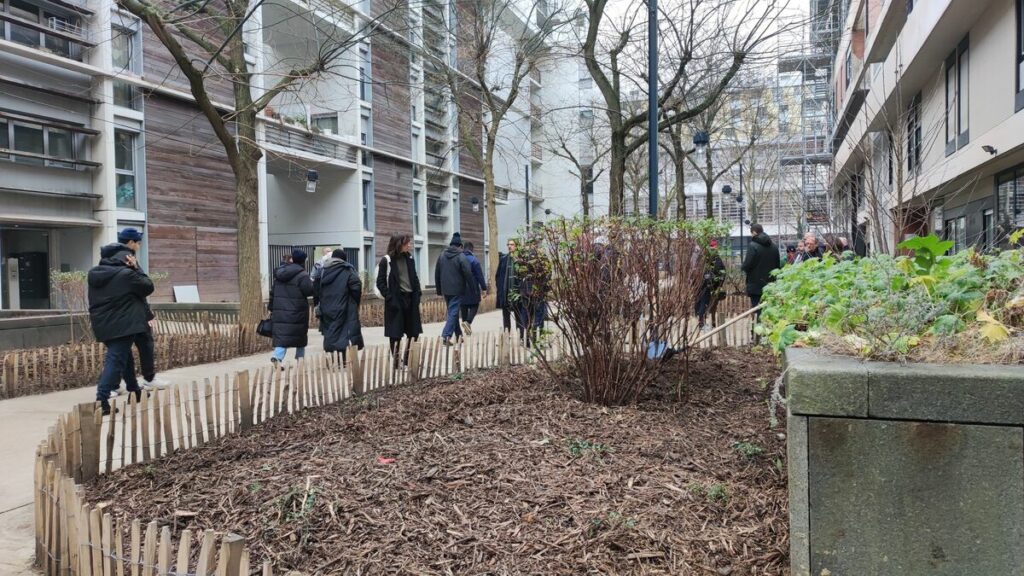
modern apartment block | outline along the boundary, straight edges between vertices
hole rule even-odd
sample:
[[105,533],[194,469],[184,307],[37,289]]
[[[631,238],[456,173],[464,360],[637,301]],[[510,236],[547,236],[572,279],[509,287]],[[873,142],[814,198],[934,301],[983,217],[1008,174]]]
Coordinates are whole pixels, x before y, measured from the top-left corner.
[[[85,270],[95,263],[100,246],[115,239],[117,229],[132,225],[146,232],[141,260],[148,271],[167,274],[154,298],[170,301],[173,286],[197,286],[202,302],[238,300],[234,179],[219,141],[194,104],[183,78],[151,31],[107,0],[2,0],[0,16],[0,252],[3,268],[0,309],[58,307],[49,278],[49,270]],[[375,32],[345,52],[335,71],[278,96],[261,116],[257,136],[266,153],[260,163],[259,196],[263,274],[267,279],[283,253],[292,247],[343,246],[360,270],[372,274],[391,234],[413,234],[421,279],[432,285],[434,261],[455,230],[476,244],[480,257],[487,251],[482,172],[459,141],[458,110],[446,93],[444,76],[458,64],[458,1],[425,0],[404,4],[401,25]],[[325,27],[352,34],[384,11],[382,0],[356,0],[352,3],[275,0],[264,3],[245,29],[246,57],[258,78],[271,79],[283,66],[307,55]],[[544,193],[561,184],[574,192],[578,187],[557,175],[557,162],[547,162],[540,144],[544,126],[538,119],[544,104],[544,71],[537,71],[511,116],[509,138],[503,139],[497,179],[502,242],[518,228],[518,219],[542,220],[547,214]],[[228,110],[233,101],[229,85],[218,85],[213,89],[216,104]],[[529,2],[514,12],[529,27]]]
[[1009,233],[1024,225],[1024,93],[1024,3],[1019,0],[947,0],[909,1],[855,0],[843,4],[843,32],[835,60],[835,188],[848,208],[846,226],[860,231],[871,250],[892,251],[897,241],[910,235],[936,232],[954,242],[954,251],[973,246],[983,249],[1004,243]]

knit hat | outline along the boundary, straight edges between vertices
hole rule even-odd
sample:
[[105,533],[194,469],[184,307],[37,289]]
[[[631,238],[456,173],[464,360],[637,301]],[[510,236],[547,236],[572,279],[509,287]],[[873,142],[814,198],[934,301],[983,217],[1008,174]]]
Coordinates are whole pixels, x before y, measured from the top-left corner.
[[291,253],[293,263],[302,265],[306,262],[307,254],[302,250],[297,248],[292,250],[292,255]]
[[130,227],[122,230],[118,233],[117,238],[118,242],[124,244],[130,241],[134,241],[138,242],[142,240],[143,234],[135,228]]
[[334,249],[331,255],[334,259],[335,258],[343,260],[347,260],[347,256],[344,250],[340,249]]
[[452,237],[450,242],[450,246],[462,246],[463,244],[461,236],[459,232],[455,232]]

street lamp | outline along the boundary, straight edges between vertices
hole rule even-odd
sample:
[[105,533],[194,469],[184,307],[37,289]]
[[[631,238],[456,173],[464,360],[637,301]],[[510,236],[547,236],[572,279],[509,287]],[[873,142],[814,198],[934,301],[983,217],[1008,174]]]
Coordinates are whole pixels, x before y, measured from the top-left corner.
[[[739,221],[740,253],[742,258],[744,250],[744,241],[743,226],[745,222],[749,224],[749,221],[745,220],[745,206],[742,192],[736,195],[736,200],[740,207]],[[732,194],[732,187],[729,185],[724,185],[722,189],[722,194],[728,196]]]

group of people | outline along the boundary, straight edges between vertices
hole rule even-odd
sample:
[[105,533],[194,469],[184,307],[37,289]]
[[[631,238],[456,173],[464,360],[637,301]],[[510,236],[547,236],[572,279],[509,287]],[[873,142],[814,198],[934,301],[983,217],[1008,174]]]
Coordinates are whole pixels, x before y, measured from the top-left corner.
[[842,259],[852,259],[854,255],[847,238],[828,234],[824,235],[821,243],[814,232],[808,231],[796,245],[789,245],[786,249],[786,260],[788,264],[798,264],[813,259],[820,259],[827,255]]
[[[342,353],[341,363],[345,364],[344,351],[353,346],[362,349],[364,344],[358,310],[362,299],[362,284],[355,266],[348,262],[343,249],[326,249],[310,274],[306,273],[307,253],[295,248],[274,272],[268,307],[272,328],[273,364],[281,366],[288,348],[295,348],[295,359],[305,356],[309,326],[308,299],[312,298],[316,315],[319,319],[325,353]],[[409,345],[402,347],[402,340],[415,341],[423,332],[420,310],[422,288],[413,257],[413,238],[409,234],[390,237],[386,253],[379,260],[376,273],[375,294],[384,300],[384,336],[388,338],[395,367],[407,365]],[[448,246],[439,256],[436,262],[434,284],[436,291],[446,301],[447,315],[441,334],[444,345],[449,346],[470,333],[482,299],[490,290],[472,242],[463,242],[460,232],[455,232]],[[521,334],[525,334],[528,326],[536,328],[543,324],[544,304],[530,301],[532,283],[521,278],[515,265],[516,242],[509,241],[509,254],[501,254],[495,282],[498,307],[502,308],[505,330],[511,330],[510,317],[514,317]]]
[[[136,228],[125,228],[118,233],[117,242],[101,246],[99,263],[88,272],[87,285],[91,326],[96,340],[105,344],[106,350],[103,367],[98,381],[96,399],[100,404],[104,415],[111,413],[109,400],[120,394],[120,382],[125,382],[127,392],[141,399],[142,390],[161,388],[166,384],[156,379],[155,350],[152,328],[155,318],[146,298],[154,291],[153,282],[142,269],[137,257],[143,236]],[[137,349],[143,381],[139,382],[136,373],[133,350]]]

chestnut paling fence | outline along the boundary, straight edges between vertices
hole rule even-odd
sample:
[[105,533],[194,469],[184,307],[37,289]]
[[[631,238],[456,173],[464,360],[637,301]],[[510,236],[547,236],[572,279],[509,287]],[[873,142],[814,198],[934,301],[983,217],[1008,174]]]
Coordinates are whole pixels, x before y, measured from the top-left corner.
[[[267,562],[254,567],[243,536],[210,529],[193,530],[142,519],[115,519],[109,503],[92,504],[86,501],[82,484],[124,466],[152,461],[165,455],[203,445],[225,435],[246,430],[279,415],[339,402],[380,388],[472,370],[532,363],[534,354],[516,334],[477,333],[453,347],[444,347],[439,337],[425,338],[408,346],[408,369],[396,367],[387,344],[367,347],[363,351],[349,350],[344,364],[339,355],[312,356],[283,371],[263,368],[223,375],[143,395],[140,399],[112,400],[113,411],[104,417],[94,403],[84,403],[60,417],[36,451],[34,504],[36,563],[47,575],[107,576],[238,575],[257,573],[271,576],[274,568]],[[704,347],[748,344],[751,325],[749,319],[736,323],[699,345]],[[552,361],[573,353],[557,333],[544,340],[544,355]],[[189,526],[191,518],[184,513],[172,523]]]

